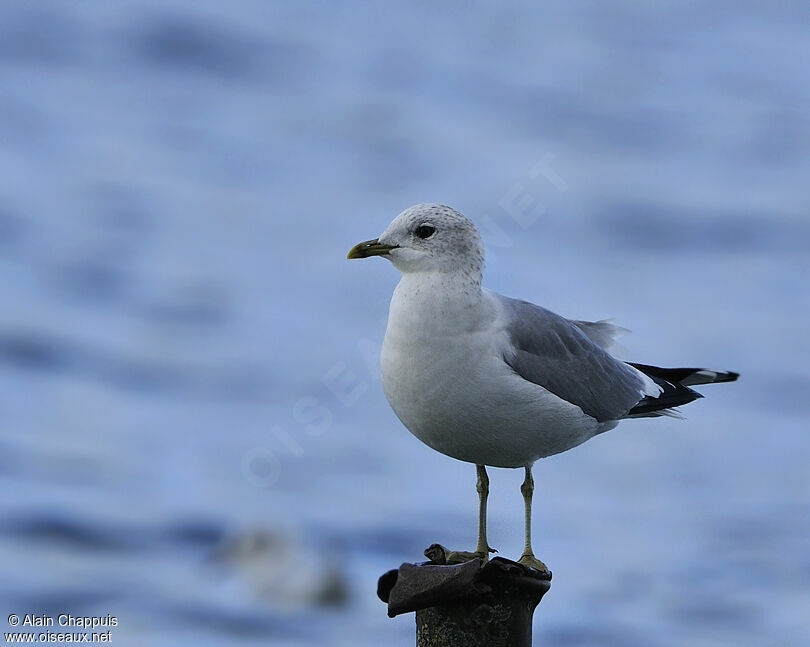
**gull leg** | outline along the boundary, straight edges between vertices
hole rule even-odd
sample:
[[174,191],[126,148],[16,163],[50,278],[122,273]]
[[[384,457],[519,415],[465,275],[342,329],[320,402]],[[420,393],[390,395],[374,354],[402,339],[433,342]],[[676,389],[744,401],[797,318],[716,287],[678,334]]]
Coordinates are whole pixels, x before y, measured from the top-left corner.
[[532,501],[534,486],[534,482],[531,470],[531,465],[525,466],[525,478],[520,490],[524,498],[525,518],[525,540],[523,553],[519,561],[523,565],[528,566],[543,572],[551,574],[546,565],[535,557],[531,545],[531,523]]
[[525,535],[524,548],[522,557],[534,557],[531,542],[531,523],[532,503],[534,487],[534,482],[530,467],[528,465],[525,469],[525,477],[520,489],[524,500],[524,523]]
[[445,551],[447,563],[459,563],[477,558],[480,558],[486,561],[490,552],[498,552],[488,546],[486,534],[487,520],[487,502],[489,491],[489,480],[484,465],[476,465],[477,475],[476,489],[479,497],[478,539],[475,552],[461,551],[446,551],[442,546],[442,550]]
[[485,560],[488,558],[489,552],[495,552],[488,545],[486,534],[487,520],[487,502],[489,491],[489,480],[484,465],[476,465],[477,477],[476,489],[479,495],[479,510],[477,546],[475,551],[477,556]]

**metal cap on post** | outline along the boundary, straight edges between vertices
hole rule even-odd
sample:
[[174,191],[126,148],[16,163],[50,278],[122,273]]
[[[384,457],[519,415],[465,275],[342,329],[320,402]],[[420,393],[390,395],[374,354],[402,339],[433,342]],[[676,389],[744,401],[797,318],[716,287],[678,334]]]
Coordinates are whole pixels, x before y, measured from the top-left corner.
[[450,565],[444,564],[444,551],[435,545],[424,552],[434,560],[419,564],[404,564],[397,570],[389,571],[378,580],[378,597],[388,604],[389,617],[416,611],[417,647],[465,647],[479,645],[493,647],[531,647],[533,611],[550,587],[550,576],[540,573],[517,562],[497,557],[485,563],[480,559]]

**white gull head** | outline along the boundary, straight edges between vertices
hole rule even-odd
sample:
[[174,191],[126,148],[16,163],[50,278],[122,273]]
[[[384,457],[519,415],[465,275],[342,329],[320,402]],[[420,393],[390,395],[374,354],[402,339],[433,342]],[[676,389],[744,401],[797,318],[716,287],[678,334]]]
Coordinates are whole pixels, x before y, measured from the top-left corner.
[[480,236],[472,221],[448,206],[436,204],[421,204],[409,208],[398,215],[378,239],[361,243],[350,252],[350,257],[362,257],[374,255],[386,256],[403,274],[426,272],[448,274],[462,274],[480,283],[484,265],[484,252]]

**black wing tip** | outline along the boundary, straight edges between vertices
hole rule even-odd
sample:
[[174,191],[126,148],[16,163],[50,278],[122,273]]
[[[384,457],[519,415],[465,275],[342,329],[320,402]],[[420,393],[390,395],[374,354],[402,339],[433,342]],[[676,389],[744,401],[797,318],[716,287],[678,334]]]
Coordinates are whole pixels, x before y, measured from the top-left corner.
[[736,381],[740,374],[732,371],[717,371],[709,369],[695,368],[664,368],[642,364],[630,363],[636,368],[647,375],[663,389],[662,395],[655,397],[647,396],[628,412],[627,416],[654,415],[658,412],[669,410],[688,404],[705,396],[689,387],[706,384]]
[[629,417],[644,415],[671,409],[688,404],[705,396],[696,391],[678,384],[669,384],[665,385],[659,384],[664,387],[664,391],[660,396],[656,397],[648,396],[643,399],[626,414]]
[[654,379],[658,378],[674,384],[680,384],[684,386],[694,386],[715,383],[733,382],[739,378],[740,374],[732,371],[720,371],[703,368],[665,368],[651,365],[629,362],[630,365]]
[[728,371],[719,371],[711,369],[688,369],[693,371],[683,379],[682,383],[689,386],[716,383],[724,383],[736,381],[740,375],[738,372]]

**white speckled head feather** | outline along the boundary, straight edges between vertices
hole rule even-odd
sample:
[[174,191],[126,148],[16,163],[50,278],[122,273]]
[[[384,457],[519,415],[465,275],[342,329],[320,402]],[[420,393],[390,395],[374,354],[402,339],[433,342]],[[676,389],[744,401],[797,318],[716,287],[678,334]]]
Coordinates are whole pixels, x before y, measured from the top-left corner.
[[480,236],[472,221],[448,206],[436,204],[420,204],[407,209],[397,216],[379,238],[380,243],[396,246],[386,257],[403,273],[422,272],[462,273],[480,283],[484,265],[484,252]]

